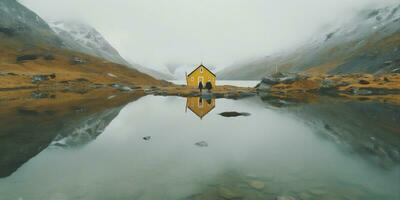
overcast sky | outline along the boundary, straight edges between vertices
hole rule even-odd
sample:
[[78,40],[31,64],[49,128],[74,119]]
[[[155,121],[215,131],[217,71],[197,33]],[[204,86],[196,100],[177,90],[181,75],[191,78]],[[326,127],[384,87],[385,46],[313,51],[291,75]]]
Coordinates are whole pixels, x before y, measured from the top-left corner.
[[219,69],[241,60],[263,56],[286,49],[303,42],[308,39],[324,24],[344,20],[358,10],[368,6],[395,1],[392,0],[235,0],[111,0],[20,0],[24,5],[33,10],[46,20],[78,19],[86,22],[98,29],[105,37],[120,53],[123,57],[148,67],[164,71],[167,64],[177,65],[181,64],[188,65],[197,64],[202,61]]

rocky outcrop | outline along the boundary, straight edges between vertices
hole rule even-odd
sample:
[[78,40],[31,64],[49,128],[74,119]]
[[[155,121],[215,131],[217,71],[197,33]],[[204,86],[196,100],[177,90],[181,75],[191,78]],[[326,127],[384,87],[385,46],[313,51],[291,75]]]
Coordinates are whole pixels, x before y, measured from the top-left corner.
[[282,93],[286,94],[303,93],[329,95],[340,95],[340,94],[364,96],[379,95],[400,94],[400,76],[393,74],[381,75],[361,74],[339,75],[329,75],[309,76],[292,74],[278,73],[279,74],[268,75],[263,78],[256,88],[259,93],[270,94],[277,94]]

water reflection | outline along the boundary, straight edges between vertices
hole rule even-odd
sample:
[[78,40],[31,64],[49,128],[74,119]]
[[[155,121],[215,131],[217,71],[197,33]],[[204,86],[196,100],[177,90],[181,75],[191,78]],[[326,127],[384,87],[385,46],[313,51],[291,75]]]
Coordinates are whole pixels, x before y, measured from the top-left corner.
[[[120,99],[119,94],[107,94],[70,104],[51,105],[63,94],[57,94],[57,98],[42,103],[46,105],[45,109],[34,102],[43,101],[37,99],[28,106],[26,101],[14,106],[6,116],[0,106],[0,145],[1,171],[6,171],[4,158],[9,158],[10,172],[27,163],[13,175],[0,179],[0,193],[7,199],[129,199],[276,199],[280,197],[300,199],[398,199],[399,162],[395,160],[399,147],[399,108],[395,106],[357,102],[345,102],[334,99],[319,100],[308,103],[281,101],[277,104],[255,97],[238,100],[219,99],[217,108],[215,99],[146,96],[137,100],[131,97]],[[216,114],[234,110],[252,113],[247,117],[226,118]],[[386,168],[376,167],[379,159],[390,161]],[[189,116],[181,110],[186,103],[187,110],[194,113]],[[367,162],[359,157],[373,157],[374,162]],[[28,146],[25,152],[32,152],[26,155],[20,154],[20,149]],[[3,123],[3,119],[11,119],[16,123],[11,126],[9,121]],[[41,151],[49,145],[58,146]],[[94,98],[102,100],[93,102]]]
[[[105,127],[116,117],[124,105],[141,97],[144,94],[122,94],[111,100],[107,99],[110,95],[114,95],[115,91],[103,90],[97,90],[86,94],[59,92],[43,92],[33,91],[23,91],[7,94],[9,96],[14,98],[4,99],[0,99],[0,178],[9,176],[28,161],[50,146],[66,148],[71,147],[78,147],[86,144],[93,140],[104,131]],[[70,101],[64,101],[67,97]]]
[[216,105],[215,103],[215,99],[213,98],[192,97],[187,97],[186,104],[186,113],[188,109],[191,111],[201,119],[209,113],[214,109]]
[[394,168],[400,165],[400,106],[392,104],[369,101],[358,101],[327,97],[323,97],[313,98],[307,97],[308,102],[290,99],[268,98],[261,98],[268,106],[276,107],[280,110],[290,113],[309,127],[319,136],[333,142],[350,154],[354,153],[360,155],[364,160],[378,166],[385,168]]

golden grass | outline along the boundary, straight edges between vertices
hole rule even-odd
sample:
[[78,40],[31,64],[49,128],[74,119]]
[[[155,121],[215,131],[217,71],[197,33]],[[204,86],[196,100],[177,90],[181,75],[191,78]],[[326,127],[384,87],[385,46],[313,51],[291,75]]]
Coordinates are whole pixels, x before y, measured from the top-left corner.
[[[12,73],[18,76],[0,75],[0,89],[11,88],[32,87],[36,86],[31,83],[31,76],[39,74],[48,74],[55,73],[57,77],[54,82],[69,81],[83,78],[92,83],[103,84],[120,83],[134,85],[162,85],[167,83],[157,80],[150,76],[142,73],[134,69],[102,59],[84,54],[58,48],[42,46],[38,46],[24,50],[19,50],[22,46],[17,42],[9,40],[0,39],[0,72],[5,73]],[[35,60],[17,63],[15,58],[19,55],[34,54],[44,54],[46,53],[50,53],[56,58],[53,60],[46,60],[42,58]],[[72,57],[78,57],[88,62],[84,64],[75,65],[71,64]],[[115,75],[116,77],[110,76],[109,73]]]

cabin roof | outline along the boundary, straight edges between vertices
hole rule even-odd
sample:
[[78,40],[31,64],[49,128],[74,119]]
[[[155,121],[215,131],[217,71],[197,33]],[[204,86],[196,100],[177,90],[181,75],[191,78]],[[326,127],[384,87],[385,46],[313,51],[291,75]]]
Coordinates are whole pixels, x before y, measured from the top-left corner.
[[201,67],[203,67],[215,77],[216,77],[216,75],[208,69],[208,68],[201,64],[200,66],[195,69],[190,73],[187,75],[188,77],[192,74],[198,69]]
[[196,112],[195,113],[195,109],[194,111],[190,106],[188,106],[189,110],[199,117],[200,119],[201,117],[201,119],[215,108],[215,105],[212,106],[214,107],[212,107],[208,110],[206,110],[208,111],[202,114],[204,115],[201,115]]

